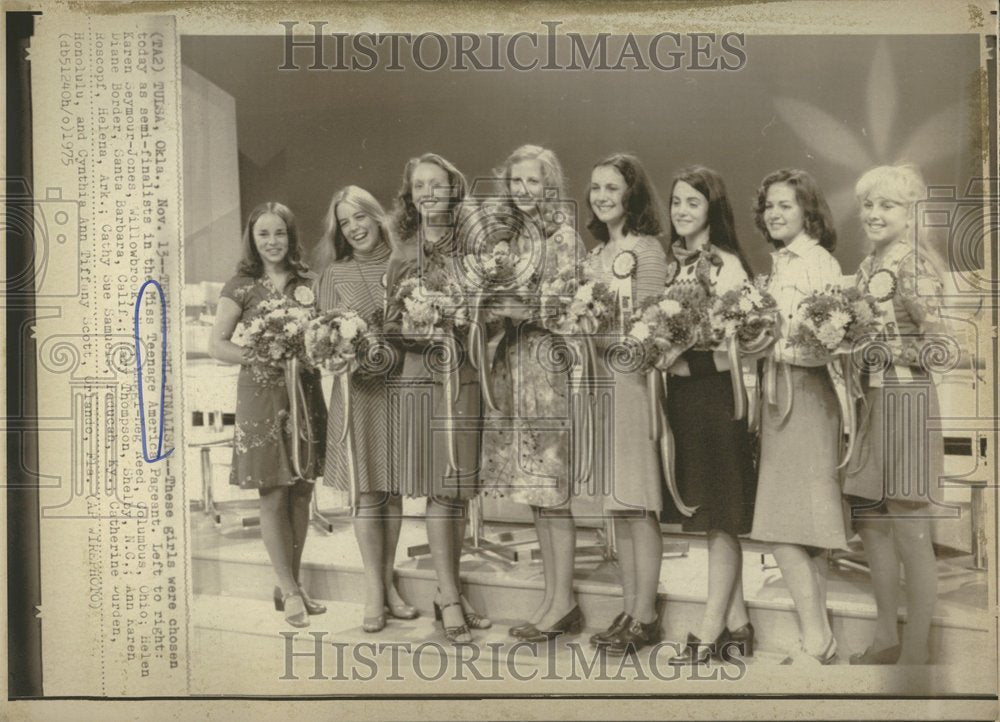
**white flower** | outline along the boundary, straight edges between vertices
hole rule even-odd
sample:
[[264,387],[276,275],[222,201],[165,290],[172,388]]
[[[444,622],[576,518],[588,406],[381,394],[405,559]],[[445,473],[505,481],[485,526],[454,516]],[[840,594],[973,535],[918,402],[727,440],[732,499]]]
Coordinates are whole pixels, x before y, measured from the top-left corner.
[[669,298],[665,298],[658,303],[658,307],[660,311],[667,315],[674,315],[681,312],[682,308],[681,304],[677,301]]
[[312,290],[306,286],[298,286],[295,290],[293,295],[295,300],[302,305],[312,305],[315,301],[315,296]]
[[341,334],[346,341],[353,341],[359,333],[359,319],[349,316],[342,318],[340,325]]
[[510,252],[510,248],[509,244],[505,241],[499,241],[494,247],[492,253],[494,257],[504,255],[508,255]]
[[644,341],[650,337],[651,332],[649,326],[645,322],[639,321],[633,325],[630,334],[634,338],[639,341]]
[[593,299],[593,285],[590,283],[586,283],[579,286],[575,295],[575,299],[584,303],[590,303]]
[[738,306],[739,310],[744,313],[749,313],[753,310],[754,306],[753,302],[747,296],[743,296],[739,299]]
[[821,343],[828,349],[834,349],[840,344],[844,337],[844,329],[842,326],[834,325],[829,322],[825,322],[821,327],[817,329],[816,336]]
[[832,310],[827,322],[836,328],[843,329],[847,327],[851,320],[851,318],[849,314],[845,312],[837,310]]
[[751,285],[747,285],[744,290],[744,297],[748,299],[753,306],[757,307],[763,305],[763,298],[759,289]]
[[287,334],[291,336],[296,334],[299,330],[299,325],[294,322],[289,322],[285,324],[283,331]]

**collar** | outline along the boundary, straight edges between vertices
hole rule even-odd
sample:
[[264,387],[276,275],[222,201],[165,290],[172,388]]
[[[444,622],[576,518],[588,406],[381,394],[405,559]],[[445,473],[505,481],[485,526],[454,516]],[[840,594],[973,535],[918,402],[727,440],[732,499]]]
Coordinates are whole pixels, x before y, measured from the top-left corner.
[[353,254],[353,258],[360,262],[367,262],[380,261],[388,258],[391,253],[391,249],[388,243],[382,242],[371,251],[364,253],[355,250]]
[[804,230],[799,232],[794,239],[783,247],[772,252],[772,257],[795,255],[793,256],[802,257],[819,245],[818,241],[810,236]]

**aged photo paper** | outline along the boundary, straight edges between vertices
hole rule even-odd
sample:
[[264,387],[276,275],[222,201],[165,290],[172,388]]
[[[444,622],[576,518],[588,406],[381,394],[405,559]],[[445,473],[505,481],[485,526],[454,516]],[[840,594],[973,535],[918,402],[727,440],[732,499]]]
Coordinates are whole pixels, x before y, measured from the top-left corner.
[[[274,716],[284,705],[352,718],[997,718],[996,11],[989,2],[462,3],[442,2],[85,2],[19,0],[7,4],[5,256],[7,717]],[[748,317],[769,325],[749,342],[733,330]]]

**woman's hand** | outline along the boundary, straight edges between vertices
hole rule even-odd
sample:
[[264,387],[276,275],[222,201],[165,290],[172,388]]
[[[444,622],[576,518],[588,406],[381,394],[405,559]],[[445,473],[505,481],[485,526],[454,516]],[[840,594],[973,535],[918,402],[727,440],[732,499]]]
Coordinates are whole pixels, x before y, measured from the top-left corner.
[[527,320],[533,318],[534,314],[530,306],[522,302],[516,300],[510,297],[504,297],[499,301],[492,305],[494,314],[516,320]]

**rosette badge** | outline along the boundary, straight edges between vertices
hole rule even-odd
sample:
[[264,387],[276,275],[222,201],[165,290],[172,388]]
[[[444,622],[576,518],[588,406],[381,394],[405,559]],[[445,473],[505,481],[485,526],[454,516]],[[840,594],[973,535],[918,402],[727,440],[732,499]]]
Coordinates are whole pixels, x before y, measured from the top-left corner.
[[312,290],[306,286],[298,286],[295,290],[293,294],[294,299],[300,304],[304,306],[312,306],[315,302],[315,296]]
[[612,271],[615,276],[620,279],[630,278],[634,275],[637,265],[637,256],[632,250],[624,250],[617,254],[612,263]]
[[890,269],[880,269],[871,275],[867,283],[867,291],[877,302],[881,303],[887,301],[893,297],[896,291],[897,283],[895,274]]

